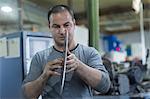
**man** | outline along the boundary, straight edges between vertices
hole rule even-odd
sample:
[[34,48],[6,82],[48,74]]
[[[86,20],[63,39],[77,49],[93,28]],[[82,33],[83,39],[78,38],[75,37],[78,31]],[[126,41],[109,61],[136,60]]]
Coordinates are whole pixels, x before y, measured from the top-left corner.
[[[50,9],[48,13],[48,17],[49,27],[51,31],[53,39],[54,39],[54,45],[50,47],[50,48],[43,51],[37,53],[33,58],[31,64],[30,70],[28,75],[25,79],[23,83],[23,87],[24,95],[25,95],[27,99],[34,98],[38,98],[41,94],[43,99],[56,98],[72,99],[76,98],[80,99],[81,98],[87,98],[92,97],[92,89],[94,89],[102,93],[104,93],[108,91],[110,84],[108,73],[102,63],[101,58],[98,52],[93,48],[84,46],[75,42],[74,37],[75,21],[74,17],[73,12],[68,6],[62,5],[57,5]],[[66,35],[68,32],[68,43],[69,41],[68,47],[67,66],[66,77],[62,94],[60,94],[61,87],[62,75],[61,71],[63,67],[64,59],[64,50],[65,43],[64,45]]]

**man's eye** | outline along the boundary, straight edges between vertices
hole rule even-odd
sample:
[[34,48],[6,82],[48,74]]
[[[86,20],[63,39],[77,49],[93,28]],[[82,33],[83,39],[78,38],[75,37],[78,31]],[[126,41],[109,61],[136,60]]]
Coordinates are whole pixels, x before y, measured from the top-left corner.
[[66,24],[65,27],[70,27],[71,25],[70,24]]
[[59,28],[59,26],[55,25],[51,27],[55,28]]

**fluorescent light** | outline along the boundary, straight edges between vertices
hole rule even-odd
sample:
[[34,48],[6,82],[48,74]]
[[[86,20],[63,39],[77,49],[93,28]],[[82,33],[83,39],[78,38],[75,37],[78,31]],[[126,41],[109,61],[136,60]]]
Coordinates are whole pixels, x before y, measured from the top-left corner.
[[2,11],[7,13],[12,12],[12,8],[8,6],[2,6],[1,9]]
[[139,13],[140,12],[140,8],[141,0],[133,0],[132,2],[132,6],[135,11],[135,13]]
[[121,25],[117,26],[113,26],[109,27],[111,26],[104,28],[108,31],[112,31],[123,30],[131,30],[133,28],[131,26],[125,25]]

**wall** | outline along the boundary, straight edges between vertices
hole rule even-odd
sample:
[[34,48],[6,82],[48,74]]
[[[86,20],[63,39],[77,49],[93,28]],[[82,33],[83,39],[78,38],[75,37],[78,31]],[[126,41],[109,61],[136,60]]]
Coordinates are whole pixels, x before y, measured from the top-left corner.
[[75,40],[80,43],[87,46],[88,45],[89,37],[89,33],[88,29],[84,26],[76,26],[75,29]]

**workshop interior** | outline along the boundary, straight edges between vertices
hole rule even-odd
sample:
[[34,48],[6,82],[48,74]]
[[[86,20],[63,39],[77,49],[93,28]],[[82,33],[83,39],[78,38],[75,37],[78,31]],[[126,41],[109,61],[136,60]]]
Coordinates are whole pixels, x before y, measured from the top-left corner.
[[[150,0],[0,0],[0,99],[22,99],[22,91],[21,86],[24,79],[28,73],[30,68],[30,64],[33,57],[37,52],[41,51],[50,47],[54,42],[50,31],[48,26],[47,17],[47,13],[50,7],[60,4],[66,5],[72,8],[74,12],[76,22],[75,31],[75,40],[80,43],[86,46],[91,46],[97,49],[102,58],[102,61],[109,74],[111,82],[111,86],[107,93],[103,94],[93,89],[93,99],[150,99]],[[39,99],[43,99],[40,96]]]

